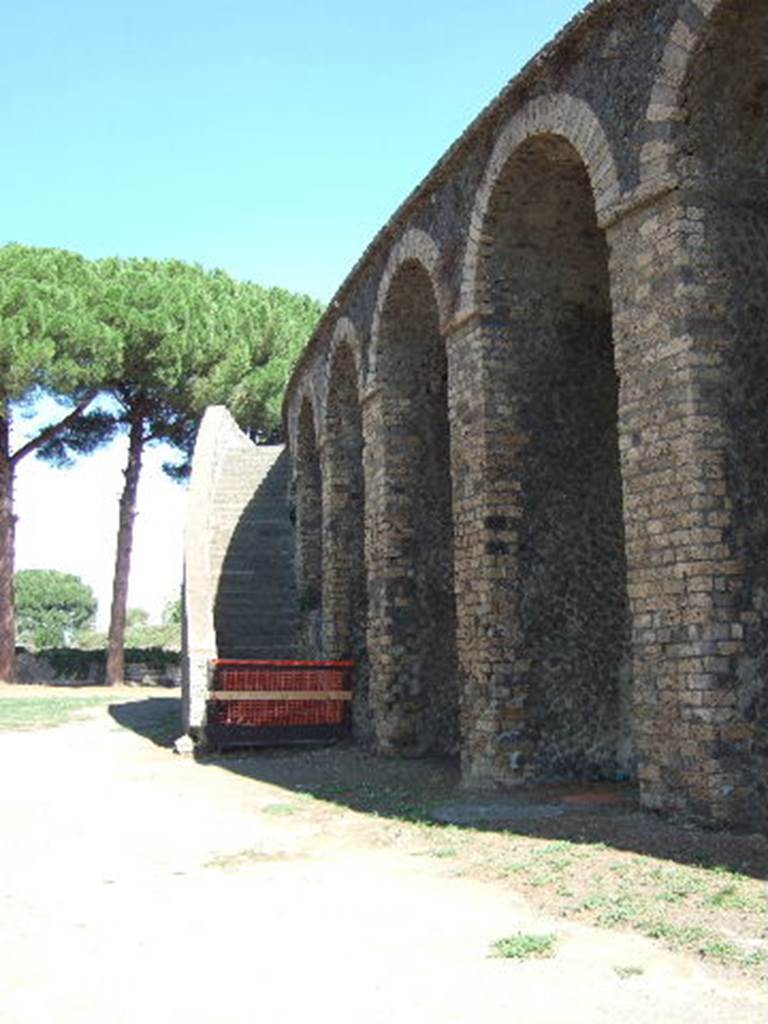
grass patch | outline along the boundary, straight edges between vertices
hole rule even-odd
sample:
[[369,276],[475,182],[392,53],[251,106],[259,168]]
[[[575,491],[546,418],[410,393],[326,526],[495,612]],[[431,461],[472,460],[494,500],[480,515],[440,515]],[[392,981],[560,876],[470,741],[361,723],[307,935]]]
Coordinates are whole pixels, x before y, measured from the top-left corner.
[[296,805],[288,803],[276,803],[272,804],[266,805],[262,808],[262,813],[275,816],[290,816],[298,812],[299,809]]
[[696,926],[678,926],[662,920],[651,922],[644,922],[638,925],[639,930],[649,937],[662,940],[665,944],[674,949],[684,949],[697,953],[704,958],[726,966],[749,967],[761,965],[768,961],[768,955],[760,950],[751,949],[723,938],[711,930]]
[[114,700],[114,695],[107,693],[85,697],[77,696],[11,697],[0,699],[0,731],[27,731],[57,727],[82,717],[89,711],[106,705]]
[[707,881],[705,875],[686,869],[669,869],[658,867],[649,872],[649,878],[660,886],[655,894],[655,899],[660,902],[675,903],[686,900],[689,896],[706,891]]
[[644,968],[634,965],[616,965],[613,969],[619,978],[625,980],[632,977],[640,976],[644,974]]
[[693,925],[677,925],[665,920],[659,919],[654,921],[643,921],[638,924],[638,930],[648,937],[662,940],[672,948],[699,948],[709,936],[705,928]]
[[642,909],[628,900],[618,899],[607,909],[602,912],[598,918],[598,923],[604,927],[613,927],[635,921],[641,913]]
[[245,849],[235,852],[215,855],[204,863],[204,868],[213,868],[221,870],[234,870],[262,863],[272,863],[287,859],[289,855],[281,852],[268,852],[256,849]]
[[715,892],[708,895],[702,902],[703,906],[718,908],[744,910],[760,910],[760,901],[746,895],[738,885],[732,884],[720,888]]
[[549,933],[544,934],[522,933],[518,933],[514,935],[501,938],[491,944],[491,955],[496,958],[513,959],[546,958],[553,956],[556,939],[556,935]]
[[508,832],[504,837],[467,836],[458,847],[457,869],[470,876],[481,876],[523,890],[548,913],[567,919],[580,919],[604,928],[636,932],[656,940],[671,950],[689,953],[708,961],[757,976],[768,955],[763,949],[768,900],[761,881],[727,868],[701,864],[683,865],[645,855],[619,852],[602,843],[577,843],[561,840],[547,841]]

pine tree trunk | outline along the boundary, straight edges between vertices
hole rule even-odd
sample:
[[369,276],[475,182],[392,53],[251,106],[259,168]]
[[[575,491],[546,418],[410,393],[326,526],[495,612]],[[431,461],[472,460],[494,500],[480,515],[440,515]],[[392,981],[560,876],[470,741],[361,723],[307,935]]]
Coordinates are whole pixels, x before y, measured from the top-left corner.
[[124,651],[127,611],[127,602],[138,484],[141,470],[144,441],[144,420],[141,413],[134,413],[131,418],[128,459],[124,472],[125,482],[119,505],[119,523],[108,644],[106,675],[106,685],[116,685],[124,681]]
[[3,409],[0,409],[0,681],[12,682],[15,674],[15,614],[14,591],[14,558],[15,520],[13,506],[14,472],[15,467],[10,455],[10,430],[8,420],[1,415]]

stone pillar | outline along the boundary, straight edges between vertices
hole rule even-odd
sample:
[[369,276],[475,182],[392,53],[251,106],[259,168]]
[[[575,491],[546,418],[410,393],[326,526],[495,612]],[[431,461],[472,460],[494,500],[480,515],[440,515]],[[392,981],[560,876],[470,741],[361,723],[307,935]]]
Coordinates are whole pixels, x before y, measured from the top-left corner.
[[410,456],[398,433],[400,421],[397,398],[385,396],[384,389],[378,388],[368,392],[363,401],[364,465],[366,504],[365,552],[368,582],[368,616],[367,645],[370,667],[370,696],[375,746],[383,753],[416,753],[423,722],[424,708],[421,692],[417,647],[410,640],[410,631],[416,618],[414,604],[415,596],[412,540],[404,507],[409,497],[389,486],[395,463]]
[[344,517],[345,492],[343,480],[337,478],[336,466],[328,443],[324,444],[320,450],[322,487],[322,600],[322,644],[323,656],[330,659],[340,659],[349,655],[344,651],[349,615],[345,590],[345,576],[349,571],[348,560],[350,556],[349,545],[345,544]]
[[457,640],[461,697],[462,767],[464,781],[471,786],[520,781],[525,777],[525,663],[516,654],[516,593],[518,524],[522,513],[519,500],[518,453],[526,439],[518,432],[514,405],[505,381],[510,369],[504,341],[506,325],[496,326],[489,318],[471,315],[450,326],[447,345],[449,372],[449,405],[452,434],[451,454],[453,487]]
[[397,738],[401,730],[402,707],[398,679],[400,665],[397,629],[397,590],[407,584],[407,562],[396,552],[386,485],[386,466],[389,455],[383,390],[375,387],[364,396],[362,406],[363,433],[366,439],[363,462],[366,500],[365,507],[365,552],[368,592],[367,646],[370,666],[370,697],[375,747],[382,752],[394,752],[397,748]]
[[296,575],[300,617],[299,640],[302,657],[312,659],[320,657],[322,653],[322,586],[323,486],[320,455],[311,407],[305,402],[300,415],[294,465],[294,483],[296,515]]
[[691,815],[717,823],[742,822],[748,817],[744,767],[750,733],[738,712],[734,665],[745,629],[735,601],[743,568],[727,541],[730,510],[724,455],[726,440],[721,408],[723,323],[721,297],[705,247],[702,211],[682,192],[674,192],[626,214],[609,229],[616,362],[621,381],[619,414],[629,592],[633,629],[634,708],[642,801],[645,808]]
[[340,438],[328,438],[322,450],[323,522],[323,563],[322,597],[324,649],[326,657],[333,659],[357,658],[360,639],[357,635],[359,621],[365,617],[365,586],[363,534],[364,505],[359,465],[360,452]]

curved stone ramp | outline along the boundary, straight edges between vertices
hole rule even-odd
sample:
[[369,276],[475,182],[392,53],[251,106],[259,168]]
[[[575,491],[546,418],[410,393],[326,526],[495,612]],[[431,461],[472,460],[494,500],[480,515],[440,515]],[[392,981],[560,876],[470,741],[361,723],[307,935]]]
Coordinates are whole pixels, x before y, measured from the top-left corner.
[[200,426],[194,453],[185,536],[185,550],[183,690],[185,731],[201,726],[208,680],[206,667],[212,658],[253,658],[288,659],[296,656],[297,599],[294,578],[294,536],[288,508],[289,460],[283,445],[258,446],[249,440],[223,406],[209,407]]

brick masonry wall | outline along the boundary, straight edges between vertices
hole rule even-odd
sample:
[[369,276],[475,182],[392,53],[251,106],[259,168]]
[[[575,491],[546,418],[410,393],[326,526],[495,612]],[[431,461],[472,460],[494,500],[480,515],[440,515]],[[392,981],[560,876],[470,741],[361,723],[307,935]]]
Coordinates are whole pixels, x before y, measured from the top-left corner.
[[[311,487],[315,496],[314,553],[306,580],[321,566],[320,632],[330,646],[346,629],[343,611],[330,611],[338,584],[324,580],[322,565],[334,564],[335,521],[353,506],[364,527],[370,719],[377,748],[400,753],[454,748],[458,739],[466,781],[474,785],[503,785],[534,778],[637,776],[646,808],[724,824],[768,828],[768,512],[768,109],[768,10],[762,0],[597,0],[522,72],[469,128],[375,239],[334,300],[295,372],[284,407],[299,491]],[[358,386],[342,400],[357,412],[341,416],[333,355],[342,333],[350,346]],[[342,437],[365,469],[344,501],[329,455]],[[307,417],[314,417],[318,460],[306,463]]]

